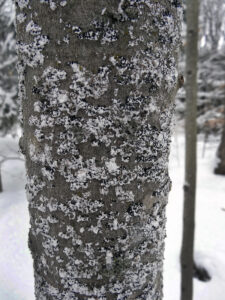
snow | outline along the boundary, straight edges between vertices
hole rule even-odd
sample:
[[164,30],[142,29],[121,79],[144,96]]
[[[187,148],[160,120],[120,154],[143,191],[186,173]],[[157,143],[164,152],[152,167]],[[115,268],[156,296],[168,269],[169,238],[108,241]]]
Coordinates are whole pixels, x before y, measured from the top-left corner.
[[[2,166],[3,187],[4,192],[0,194],[0,278],[0,300],[30,300],[34,299],[33,292],[33,277],[32,262],[28,247],[27,246],[29,221],[24,185],[25,187],[25,178],[24,163],[21,161],[12,160],[5,162]],[[15,156],[14,149],[18,141],[8,137],[0,140],[0,154],[12,155]]]
[[[225,188],[225,179],[223,176],[213,175],[213,169],[216,158],[216,151],[218,144],[218,140],[210,138],[210,140],[206,146],[204,157],[202,157],[203,143],[201,136],[198,145],[198,182],[197,199],[195,251],[195,259],[198,265],[202,265],[207,269],[212,278],[209,282],[205,283],[194,279],[194,300],[204,299],[205,300],[224,300],[225,288],[224,281],[225,283],[225,242],[223,229],[225,228],[225,204],[224,200]],[[4,163],[2,167],[3,186],[4,190],[0,195],[0,300],[34,300],[33,291],[33,279],[32,260],[27,245],[29,221],[26,198],[24,189],[25,181],[25,174],[23,162],[12,160]],[[180,277],[179,256],[181,241],[182,222],[183,186],[184,181],[183,177],[184,157],[184,137],[182,133],[179,133],[174,136],[170,160],[170,174],[173,184],[169,199],[167,210],[167,233],[164,268],[164,300],[178,300],[180,293]],[[17,141],[9,137],[0,139],[0,154],[9,154],[11,148],[15,149]],[[106,259],[110,260],[110,254],[106,252]],[[113,226],[117,225],[115,220]],[[86,249],[89,253],[91,249]]]
[[106,254],[106,263],[107,265],[111,265],[112,264],[112,260],[113,254],[109,251],[107,251]]
[[109,172],[112,173],[116,172],[119,168],[120,167],[116,164],[115,160],[117,159],[113,158],[108,162],[106,162],[106,166],[107,166]]
[[29,0],[17,0],[16,2],[21,9],[22,9],[28,6],[29,2]]
[[[225,211],[223,210],[225,206],[224,198],[225,190],[225,178],[222,176],[214,175],[213,170],[216,158],[216,153],[218,142],[212,140],[207,144],[204,157],[202,158],[203,142],[200,138],[198,145],[198,176],[197,187],[196,220],[195,245],[195,260],[197,264],[205,267],[208,271],[212,279],[207,283],[194,279],[194,300],[204,299],[205,300],[223,300],[225,291],[225,276],[224,272],[225,264],[225,259],[224,255],[225,251],[224,229],[225,223]],[[179,255],[181,244],[183,197],[183,191],[182,186],[184,182],[184,155],[183,151],[184,145],[184,136],[178,135],[174,141],[170,160],[170,174],[173,184],[169,199],[169,203],[167,207],[167,232],[164,267],[165,272],[164,277],[164,296],[165,300],[176,300],[180,299],[180,286]]]

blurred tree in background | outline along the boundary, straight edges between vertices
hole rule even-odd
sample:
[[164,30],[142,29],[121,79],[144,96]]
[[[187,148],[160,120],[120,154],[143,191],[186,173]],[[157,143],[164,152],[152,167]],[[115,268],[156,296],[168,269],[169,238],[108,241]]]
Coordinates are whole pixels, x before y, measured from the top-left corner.
[[3,136],[10,132],[15,132],[15,126],[18,120],[18,111],[17,90],[18,78],[17,80],[16,62],[17,64],[16,46],[15,33],[14,22],[15,14],[13,5],[12,0],[0,0],[0,135]]
[[216,174],[225,175],[225,109],[224,112],[224,123],[223,132],[221,137],[221,141],[219,146],[217,154],[218,158],[218,162],[216,167],[214,171],[215,173]]
[[181,300],[193,300],[193,276],[194,260],[193,256],[194,250],[195,215],[196,189],[197,150],[197,146],[196,142],[197,138],[196,121],[198,84],[197,83],[198,59],[198,39],[199,17],[199,0],[189,0],[187,4],[186,15],[187,22],[185,56],[185,69],[186,85],[185,83],[186,99],[185,126],[185,172],[184,195],[183,222],[183,233],[181,255]]
[[[225,14],[225,5],[223,0],[201,0],[200,3],[199,28],[199,48],[198,71],[198,89],[197,112],[197,118],[198,132],[204,131],[207,132],[216,132],[221,131],[223,123],[223,116],[225,93],[225,48],[224,44]],[[184,89],[179,89],[177,96],[177,106],[176,108],[179,118],[183,119],[186,105],[186,97]],[[183,52],[180,58],[179,69],[183,74],[185,69],[185,64],[186,30],[186,1],[184,1],[184,7],[183,38]]]
[[[4,136],[9,133],[15,134],[17,129],[19,109],[18,96],[17,88],[18,82],[16,66],[17,62],[16,46],[15,29],[14,25],[15,15],[15,10],[14,5],[12,0],[0,0],[0,137]],[[3,150],[4,147],[0,147],[0,192],[2,192],[3,188],[1,173],[2,166],[5,161],[12,159],[12,155],[8,156]],[[13,158],[14,159],[20,159],[17,152]]]
[[[199,30],[199,43],[200,47],[199,52],[198,71],[198,84],[199,88],[197,106],[197,117],[198,131],[213,132],[221,131],[223,123],[223,104],[225,97],[225,56],[224,45],[225,39],[224,35],[225,31],[225,7],[224,0],[200,0]],[[0,135],[3,135],[14,130],[18,120],[18,112],[17,89],[16,55],[15,46],[16,48],[14,22],[15,14],[12,0],[0,0]],[[177,106],[176,108],[179,118],[183,119],[186,103],[185,89],[180,89],[177,95]],[[179,69],[183,74],[185,67],[185,56],[184,52],[186,44],[185,38],[186,26],[186,0],[183,0],[184,6],[183,35],[183,50],[180,58]]]
[[217,52],[220,45],[220,43],[224,37],[224,28],[225,22],[224,17],[225,9],[224,4],[224,0],[201,0],[200,28],[201,35],[200,37],[202,44],[204,48],[211,52]]

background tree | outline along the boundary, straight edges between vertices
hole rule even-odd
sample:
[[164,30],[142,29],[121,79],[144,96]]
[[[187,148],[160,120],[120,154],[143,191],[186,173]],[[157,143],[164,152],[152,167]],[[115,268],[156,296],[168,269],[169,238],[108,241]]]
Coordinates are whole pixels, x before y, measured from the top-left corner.
[[219,146],[217,155],[218,159],[218,162],[216,167],[214,171],[216,175],[217,174],[225,175],[225,108],[224,110],[224,120],[223,131],[221,137],[221,141]]
[[[224,33],[225,7],[221,0],[209,1],[211,0],[203,0],[200,2],[199,17],[199,44],[198,73],[198,90],[197,113],[197,124],[198,132],[214,133],[220,132],[223,118],[223,113],[222,115],[225,93],[224,85],[225,86],[225,69],[224,60],[225,56],[224,45]],[[184,117],[186,105],[185,89],[181,89],[177,94],[176,100],[176,111],[178,116],[181,121]],[[183,55],[180,57],[179,66],[180,72],[185,72],[185,51]],[[218,28],[216,33],[211,39],[210,34],[214,31],[209,29],[209,23],[212,28]],[[184,50],[185,50],[186,42],[186,34],[182,35]],[[184,17],[183,28],[182,32],[186,32],[186,17]],[[215,125],[209,127],[209,123]],[[184,3],[186,6],[186,1]]]
[[15,14],[14,7],[11,0],[0,0],[0,135],[4,135],[9,132],[13,130],[13,126],[17,123],[18,119],[18,111],[17,86],[18,84],[16,66],[17,61],[16,48],[16,43],[14,23],[14,16]]
[[181,7],[180,1],[149,0],[103,1],[96,0],[60,1],[28,1],[17,0],[17,18],[20,90],[22,101],[24,134],[20,144],[25,155],[28,179],[27,186],[31,227],[29,237],[29,245],[34,259],[35,291],[37,299],[147,299],[162,300],[162,266],[165,231],[165,207],[170,184],[167,167],[170,141],[170,126],[177,86],[176,66],[179,41],[179,18]]
[[[15,9],[13,4],[11,0],[0,0],[0,136],[4,136],[8,133],[16,134],[16,126],[18,123],[18,110],[19,106],[17,89],[18,91],[18,77],[16,69],[17,58],[16,49],[16,42],[14,22],[15,20]],[[0,192],[2,192],[3,188],[1,172],[2,163],[6,160],[0,161]],[[0,158],[2,153],[0,147]]]
[[198,0],[189,0],[187,3],[186,15],[187,23],[186,50],[186,81],[185,85],[186,97],[186,107],[185,130],[185,173],[184,196],[183,225],[183,231],[181,255],[181,300],[191,300],[193,295],[193,270],[194,264],[193,260],[194,240],[195,197],[196,191],[196,138],[197,132],[196,127],[197,95],[197,73],[198,51],[198,11],[199,5]]
[[200,7],[201,11],[199,20],[200,26],[200,36],[203,47],[208,50],[217,51],[219,47],[219,43],[223,40],[224,42],[224,32],[225,34],[224,27],[225,23],[224,19],[225,9],[224,1],[222,0],[202,0],[200,4]]

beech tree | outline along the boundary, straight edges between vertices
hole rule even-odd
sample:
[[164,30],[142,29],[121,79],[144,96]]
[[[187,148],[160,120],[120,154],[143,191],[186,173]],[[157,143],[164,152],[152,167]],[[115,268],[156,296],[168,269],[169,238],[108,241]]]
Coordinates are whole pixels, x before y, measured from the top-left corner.
[[30,220],[29,246],[34,260],[35,291],[36,299],[74,299],[146,299],[162,300],[162,274],[165,228],[165,207],[171,183],[168,174],[168,161],[171,119],[174,108],[174,98],[177,88],[177,57],[180,40],[180,25],[181,5],[179,0],[118,0],[114,1],[92,0],[63,1],[41,0],[37,1],[17,0],[17,41],[19,61],[18,65],[23,118],[23,136],[20,141],[21,148],[26,157],[27,179],[27,192],[29,204]]

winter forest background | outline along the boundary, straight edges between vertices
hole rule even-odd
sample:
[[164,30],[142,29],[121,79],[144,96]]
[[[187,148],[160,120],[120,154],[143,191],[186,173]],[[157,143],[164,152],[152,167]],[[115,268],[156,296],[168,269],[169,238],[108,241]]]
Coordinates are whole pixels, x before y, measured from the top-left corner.
[[[194,300],[224,300],[225,290],[225,237],[224,233],[225,223],[225,177],[221,175],[215,175],[214,170],[218,162],[217,153],[224,125],[225,105],[225,5],[224,0],[200,0],[199,27],[198,91],[197,112],[198,144],[197,206],[196,219],[195,250],[194,260],[197,265],[207,270],[210,281],[201,281],[199,277],[194,280]],[[25,176],[24,159],[19,150],[18,142],[21,135],[19,105],[18,100],[16,63],[17,63],[14,21],[15,13],[11,0],[0,0],[0,246],[0,300],[33,300],[33,274],[31,257],[27,245],[27,238],[29,222],[25,192]],[[185,90],[183,86],[178,92],[176,98],[176,113],[174,117],[174,133],[171,147],[170,164],[170,174],[173,184],[167,209],[167,233],[164,272],[164,300],[178,300],[180,296],[180,264],[179,260],[182,234],[182,217],[184,173],[184,129],[185,107]],[[185,13],[185,2],[184,5],[184,16],[182,36],[183,42],[179,64],[179,73],[185,73],[185,36],[186,32]]]

